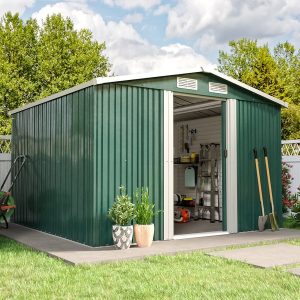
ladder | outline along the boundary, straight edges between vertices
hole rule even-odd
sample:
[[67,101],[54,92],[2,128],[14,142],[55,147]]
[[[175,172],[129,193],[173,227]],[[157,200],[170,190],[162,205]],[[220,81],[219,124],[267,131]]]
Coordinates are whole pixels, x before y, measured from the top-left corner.
[[[196,186],[199,187],[198,195],[198,199],[196,201],[198,205],[197,209],[198,211],[198,218],[205,219],[204,214],[209,211],[210,218],[210,222],[213,223],[216,221],[215,215],[217,211],[218,217],[218,221],[221,222],[220,205],[219,173],[220,151],[220,144],[211,143],[209,144],[200,144],[199,168],[198,172],[198,176],[199,184]],[[217,201],[215,200],[217,195]]]

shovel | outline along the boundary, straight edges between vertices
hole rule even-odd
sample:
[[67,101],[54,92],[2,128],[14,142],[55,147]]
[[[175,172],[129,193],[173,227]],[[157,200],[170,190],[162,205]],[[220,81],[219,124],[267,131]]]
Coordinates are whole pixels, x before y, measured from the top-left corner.
[[262,191],[261,183],[259,166],[258,159],[257,150],[255,149],[253,149],[254,157],[255,161],[257,178],[258,186],[260,201],[262,216],[259,216],[258,219],[258,227],[260,232],[265,230],[265,224],[268,218],[267,214],[266,216],[265,214],[263,198]]
[[263,147],[265,161],[267,177],[270,200],[272,211],[269,215],[271,226],[272,231],[279,230],[279,227],[276,218],[274,206],[272,190],[271,182],[270,177],[269,165],[268,161],[267,148],[265,147]]

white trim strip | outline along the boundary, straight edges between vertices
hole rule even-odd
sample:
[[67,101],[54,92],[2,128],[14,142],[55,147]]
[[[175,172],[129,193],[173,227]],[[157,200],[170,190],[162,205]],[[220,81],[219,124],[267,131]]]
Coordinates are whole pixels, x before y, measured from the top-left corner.
[[184,114],[186,113],[195,112],[207,109],[219,108],[221,105],[221,101],[217,101],[219,102],[209,103],[201,103],[190,105],[185,106],[176,108],[174,108],[174,115]]
[[174,232],[173,220],[174,216],[173,197],[173,175],[174,177],[173,168],[173,113],[173,93],[169,91],[164,91],[164,240],[168,240],[173,238]]
[[241,87],[285,107],[289,107],[287,103],[249,86],[241,82],[223,74],[213,69],[208,68],[204,70],[201,66],[200,68],[183,70],[179,72],[162,72],[148,73],[133,75],[129,75],[109,77],[99,77],[71,88],[52,95],[48,97],[42,99],[26,105],[16,109],[9,112],[9,115],[11,115],[30,108],[41,104],[55,99],[77,91],[84,88],[95,85],[99,85],[107,83],[112,83],[130,81],[135,80],[155,78],[161,77],[181,75],[185,74],[202,73],[209,73]]
[[201,99],[205,100],[214,101],[224,101],[225,103],[226,99],[218,97],[206,96],[199,95],[195,94],[191,94],[179,92],[173,92],[175,98],[176,96],[180,97],[185,96],[191,98],[196,98],[201,100]]
[[189,74],[203,72],[203,68],[199,68],[187,69],[183,69],[177,72],[173,72],[167,71],[147,73],[139,74],[128,75],[109,77],[100,77],[96,78],[97,82],[97,84],[102,84],[106,83],[119,82],[135,80],[153,78],[172,76],[185,74]]
[[174,236],[174,240],[179,240],[183,239],[196,238],[206,237],[215,236],[226,235],[230,233],[226,231],[214,231],[212,232],[196,233],[188,234],[176,235]]
[[226,193],[227,227],[227,231],[230,233],[238,233],[238,221],[237,198],[237,127],[236,104],[236,99],[228,99],[226,103],[226,147],[227,151],[226,166]]
[[296,139],[298,140],[283,140],[282,139],[281,144],[299,144],[300,143],[300,139]]

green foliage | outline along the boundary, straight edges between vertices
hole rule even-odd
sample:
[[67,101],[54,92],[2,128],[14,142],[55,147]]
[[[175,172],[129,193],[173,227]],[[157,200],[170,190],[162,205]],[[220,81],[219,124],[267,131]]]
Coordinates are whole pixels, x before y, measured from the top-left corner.
[[281,112],[282,120],[282,135],[283,139],[291,139],[291,140],[300,138],[300,104],[289,103],[289,105],[288,109],[282,109],[282,114]]
[[282,139],[295,139],[300,137],[300,111],[299,106],[300,102],[299,98],[300,90],[299,79],[300,81],[300,52],[295,52],[294,46],[287,42],[278,44],[271,52],[267,44],[259,46],[256,40],[242,39],[229,42],[230,52],[219,51],[219,65],[218,70],[232,77],[245,83],[266,93],[289,103],[289,109],[282,109]]
[[135,206],[131,201],[131,199],[127,193],[126,195],[126,189],[123,185],[120,188],[120,195],[117,196],[115,201],[112,207],[108,210],[108,215],[111,220],[118,225],[123,226],[129,225],[135,216]]
[[283,211],[284,212],[286,212],[286,207],[290,207],[289,208],[294,204],[290,201],[290,196],[291,192],[290,191],[292,180],[293,179],[290,173],[290,171],[291,167],[293,166],[287,163],[283,162],[282,164],[281,175],[281,183],[282,191],[281,196],[283,207],[282,205]]
[[292,212],[291,216],[287,218],[284,225],[288,228],[296,228],[300,229],[300,186],[298,189],[298,192],[290,196],[290,200],[294,203],[291,210]]
[[135,190],[134,196],[136,207],[135,212],[136,210],[136,215],[135,219],[137,224],[142,225],[149,225],[153,223],[153,217],[159,212],[155,212],[154,207],[155,209],[155,204],[150,201],[149,196],[149,192],[147,187],[141,187],[139,190],[139,188]]
[[91,32],[87,29],[83,29],[79,31],[75,30],[72,21],[68,18],[63,18],[60,14],[56,15],[48,16],[42,26],[38,26],[36,19],[30,19],[25,22],[16,14],[7,13],[0,21],[0,121],[0,134],[11,134],[11,128],[10,120],[7,115],[8,111],[60,91],[89,80],[98,76],[106,76],[110,68],[107,57],[102,54],[105,49],[105,43],[99,43],[93,40]]

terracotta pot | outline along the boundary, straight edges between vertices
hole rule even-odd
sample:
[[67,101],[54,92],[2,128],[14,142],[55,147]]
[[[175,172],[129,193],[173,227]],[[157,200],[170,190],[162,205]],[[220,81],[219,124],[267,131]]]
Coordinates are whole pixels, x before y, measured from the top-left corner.
[[154,234],[154,224],[147,225],[143,225],[135,224],[134,227],[134,231],[135,237],[138,247],[150,247],[152,243]]
[[128,226],[124,226],[114,225],[112,227],[112,235],[114,244],[117,249],[129,249],[132,242],[133,234],[133,227],[132,225]]

